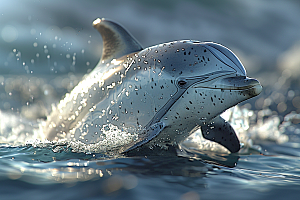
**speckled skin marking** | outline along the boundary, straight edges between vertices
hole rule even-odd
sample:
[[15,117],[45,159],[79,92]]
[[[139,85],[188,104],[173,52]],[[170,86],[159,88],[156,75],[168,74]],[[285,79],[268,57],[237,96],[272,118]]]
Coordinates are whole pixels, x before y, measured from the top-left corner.
[[100,32],[104,41],[102,59],[92,72],[84,77],[82,81],[55,107],[44,125],[43,130],[49,140],[60,139],[66,139],[91,144],[101,142],[107,135],[107,131],[112,129],[130,134],[138,133],[138,137],[120,146],[117,151],[121,153],[134,149],[140,146],[159,146],[163,148],[167,145],[175,145],[181,142],[201,126],[204,138],[220,143],[232,152],[237,152],[240,148],[239,142],[231,126],[219,117],[220,113],[233,106],[260,93],[262,88],[257,80],[246,77],[246,71],[238,59],[230,50],[223,46],[215,43],[190,40],[176,41],[157,45],[143,49],[139,43],[124,29],[119,25],[109,20],[103,19],[96,19],[92,25]]

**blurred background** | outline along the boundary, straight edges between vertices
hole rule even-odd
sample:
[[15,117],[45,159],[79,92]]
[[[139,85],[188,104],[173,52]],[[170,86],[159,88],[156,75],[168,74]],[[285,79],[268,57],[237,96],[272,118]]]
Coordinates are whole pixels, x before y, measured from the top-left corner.
[[257,78],[264,87],[263,94],[256,98],[243,103],[245,107],[255,110],[268,109],[271,114],[277,114],[283,117],[293,111],[300,112],[300,83],[299,79],[300,71],[300,1],[296,0],[197,0],[188,0],[184,1],[176,0],[135,0],[112,0],[108,1],[94,0],[38,0],[1,0],[0,19],[0,110],[19,113],[29,119],[44,118],[49,111],[51,103],[58,102],[61,97],[75,86],[84,74],[90,71],[96,64],[101,56],[102,42],[100,34],[92,26],[93,20],[99,17],[109,18],[118,22],[128,29],[144,47],[174,40],[189,39],[204,41],[213,41],[224,45],[231,49],[240,58],[246,69],[249,77]]

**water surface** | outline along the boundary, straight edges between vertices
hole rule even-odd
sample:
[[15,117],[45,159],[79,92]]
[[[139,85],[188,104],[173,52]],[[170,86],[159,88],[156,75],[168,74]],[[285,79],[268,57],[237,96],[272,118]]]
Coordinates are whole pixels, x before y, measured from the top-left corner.
[[[300,117],[299,63],[298,55],[300,51],[299,40],[300,26],[298,22],[300,6],[297,1],[274,1],[271,6],[268,1],[227,1],[202,1],[167,1],[150,3],[146,1],[63,1],[40,2],[30,1],[8,1],[0,7],[0,45],[0,179],[0,199],[7,199],[155,199],[298,199],[300,181],[299,177]],[[96,17],[106,17],[122,23],[145,47],[163,42],[180,39],[193,39],[219,42],[229,47],[239,56],[245,67],[249,76],[256,78],[262,83],[264,90],[260,96],[245,102],[223,114],[235,129],[244,145],[238,154],[230,154],[220,151],[219,147],[203,140],[200,133],[194,135],[183,144],[182,151],[164,156],[108,156],[82,148],[73,143],[44,141],[39,131],[39,123],[44,120],[51,109],[51,105],[56,103],[81,80],[82,76],[94,67],[101,55],[101,37],[90,25]],[[184,144],[190,148],[185,150]]]

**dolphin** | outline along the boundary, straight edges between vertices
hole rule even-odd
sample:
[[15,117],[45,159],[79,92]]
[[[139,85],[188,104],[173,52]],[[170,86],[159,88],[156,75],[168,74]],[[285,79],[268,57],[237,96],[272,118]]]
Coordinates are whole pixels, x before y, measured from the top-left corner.
[[123,27],[111,20],[103,18],[97,18],[92,25],[98,30],[102,37],[103,43],[102,57],[97,65],[89,74],[85,75],[79,84],[59,102],[57,106],[53,107],[52,112],[42,126],[42,130],[48,140],[56,140],[63,139],[69,141],[78,142],[84,145],[92,145],[102,152],[108,152],[125,153],[143,147],[149,148],[158,147],[165,150],[169,146],[176,146],[197,130],[201,129],[204,138],[218,143],[226,147],[232,154],[240,150],[239,140],[230,124],[219,115],[229,108],[241,102],[258,95],[262,91],[262,87],[258,81],[247,77],[245,68],[235,54],[225,46],[212,42],[203,42],[195,40],[182,40],[164,43],[145,48]]

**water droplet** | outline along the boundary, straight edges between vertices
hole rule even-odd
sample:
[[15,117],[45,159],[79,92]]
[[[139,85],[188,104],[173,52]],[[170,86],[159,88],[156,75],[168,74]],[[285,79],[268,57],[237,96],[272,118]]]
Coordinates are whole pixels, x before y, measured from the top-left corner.
[[[105,131],[109,131],[110,129],[111,128],[107,125],[108,126],[104,126],[103,128]],[[107,136],[104,134],[101,135],[105,138]]]

